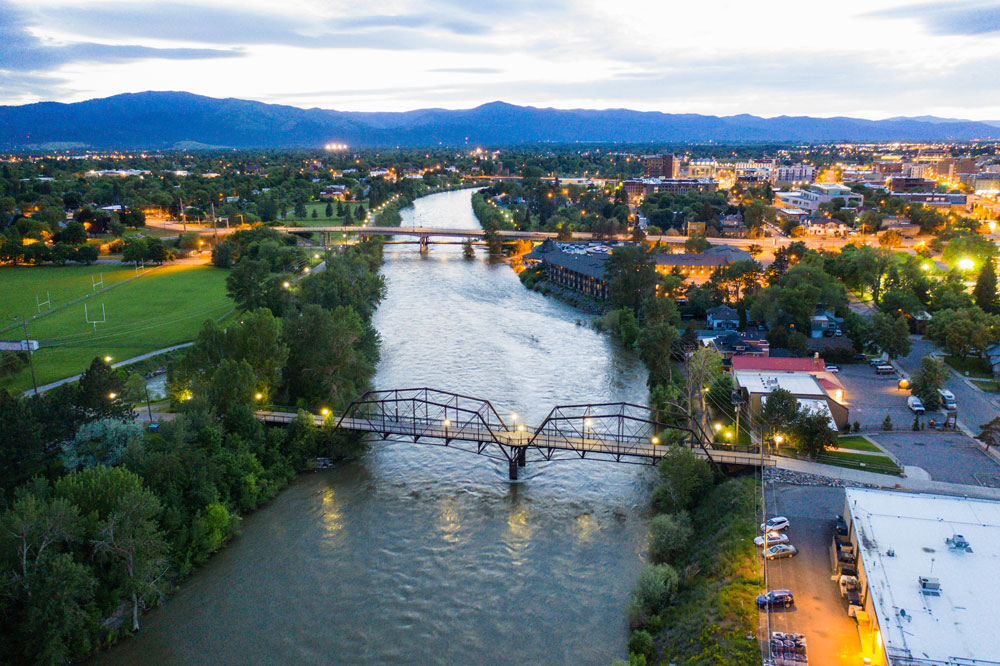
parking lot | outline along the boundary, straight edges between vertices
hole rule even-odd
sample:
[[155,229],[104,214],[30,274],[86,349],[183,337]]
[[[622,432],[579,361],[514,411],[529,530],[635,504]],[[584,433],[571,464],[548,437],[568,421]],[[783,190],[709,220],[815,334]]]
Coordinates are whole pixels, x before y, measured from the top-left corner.
[[[843,385],[849,409],[849,420],[852,425],[857,420],[865,430],[880,428],[887,414],[896,428],[911,426],[914,415],[907,406],[908,390],[898,388],[899,375],[895,374],[888,375],[878,375],[873,368],[866,363],[843,364],[837,376]],[[939,421],[943,421],[943,415],[928,414],[926,418],[934,418]]]
[[845,496],[842,488],[778,485],[768,485],[765,491],[768,516],[783,515],[789,518],[791,525],[788,531],[791,542],[800,551],[795,557],[768,561],[767,566],[768,589],[788,589],[794,594],[795,605],[788,609],[773,609],[768,613],[760,613],[759,637],[766,637],[768,631],[795,632],[806,635],[809,666],[856,666],[861,663],[860,644],[855,620],[847,615],[847,602],[841,597],[837,583],[833,580],[829,552],[835,516],[843,512]]
[[868,437],[892,454],[905,466],[917,466],[924,470],[936,481],[994,487],[1000,487],[1000,466],[980,449],[976,442],[962,433],[954,431],[934,431],[924,430],[920,432],[904,431],[888,433],[867,433]]

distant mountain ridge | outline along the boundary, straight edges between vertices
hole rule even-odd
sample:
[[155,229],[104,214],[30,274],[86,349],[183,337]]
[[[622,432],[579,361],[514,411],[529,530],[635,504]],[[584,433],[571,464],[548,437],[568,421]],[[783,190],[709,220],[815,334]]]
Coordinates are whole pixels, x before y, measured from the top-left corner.
[[505,145],[547,143],[796,142],[835,142],[938,141],[1000,138],[1000,128],[989,123],[928,117],[869,120],[845,117],[821,118],[802,116],[761,117],[744,114],[724,117],[693,114],[671,114],[620,109],[597,110],[538,108],[493,102],[463,111],[433,108],[402,112],[345,112],[315,108],[307,109],[232,98],[219,99],[182,92],[158,92],[148,91],[67,104],[46,102],[17,106],[0,106],[0,149],[14,150],[60,144],[99,149],[161,149],[194,144],[240,148],[317,148],[328,142],[345,143],[353,147],[461,145]]

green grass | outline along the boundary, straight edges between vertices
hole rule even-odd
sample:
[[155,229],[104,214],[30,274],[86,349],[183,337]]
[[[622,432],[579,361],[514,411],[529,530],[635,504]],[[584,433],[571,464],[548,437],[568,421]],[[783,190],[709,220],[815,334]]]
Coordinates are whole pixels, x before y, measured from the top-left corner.
[[[359,206],[363,205],[366,211],[369,207],[367,202],[344,202],[342,205],[349,210],[352,216],[350,220],[345,222],[345,217],[338,217],[336,213],[338,205],[336,201],[330,202],[333,209],[333,216],[328,219],[325,215],[326,201],[305,204],[307,216],[300,218],[294,215],[294,208],[290,208],[287,212],[286,223],[296,222],[303,226],[352,226],[358,223],[353,216]],[[317,213],[317,218],[311,217],[314,209]]]
[[[207,319],[218,320],[232,310],[233,305],[225,292],[226,271],[206,266],[167,265],[147,275],[86,301],[91,319],[101,318],[101,304],[105,307],[107,322],[97,326],[97,333],[84,319],[84,303],[79,303],[32,322],[29,329],[33,339],[38,339],[41,347],[34,355],[37,380],[40,385],[83,372],[95,356],[110,355],[116,362],[193,339]],[[27,368],[12,378],[4,378],[3,385],[13,391],[22,391],[31,388],[30,373]]]
[[898,476],[902,474],[902,470],[889,456],[879,455],[870,455],[840,451],[827,451],[817,456],[816,461],[825,464],[834,465],[856,470],[867,471]]
[[969,377],[988,379],[992,378],[992,371],[990,366],[984,359],[977,357],[967,357],[964,361],[956,356],[943,356],[944,361],[953,368],[963,375],[967,372]]
[[[103,273],[104,288],[137,274],[131,266],[105,265],[94,265],[88,266],[74,265],[60,266],[44,265],[40,266],[16,266],[0,267],[0,328],[7,328],[11,317],[38,314],[36,296],[45,301],[47,291],[53,309],[93,292],[92,278],[100,282]],[[48,308],[42,307],[43,314]]]
[[972,379],[971,381],[978,387],[983,390],[989,392],[1000,392],[1000,384],[996,380]]
[[861,451],[882,452],[879,448],[863,437],[855,435],[851,435],[838,438],[837,443],[838,448],[843,449],[848,449]]

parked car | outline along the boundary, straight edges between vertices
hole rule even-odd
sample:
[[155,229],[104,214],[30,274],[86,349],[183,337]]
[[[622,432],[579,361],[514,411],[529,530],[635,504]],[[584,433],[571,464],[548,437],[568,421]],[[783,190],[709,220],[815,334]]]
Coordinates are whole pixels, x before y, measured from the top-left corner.
[[938,394],[940,395],[943,407],[947,411],[957,411],[957,403],[954,395],[950,390],[944,389],[938,389]]
[[843,335],[843,330],[839,328],[838,328],[834,330],[834,336],[837,337],[842,337]]
[[827,364],[825,367],[826,370],[832,373],[839,373],[840,369],[838,365],[832,364]]
[[884,360],[879,357],[874,358],[868,359],[868,364],[873,367],[884,364]]
[[765,542],[765,536],[758,536],[754,538],[754,544],[759,547],[762,546],[770,546],[778,544],[789,543],[789,537],[784,533],[776,531],[770,531],[766,533],[766,545]]
[[775,516],[760,525],[760,532],[771,531],[781,531],[789,528],[790,524],[789,520],[783,516]]
[[779,544],[763,550],[763,556],[769,560],[791,557],[795,556],[798,552],[795,546],[788,544]]
[[756,599],[757,606],[762,609],[766,608],[779,607],[788,608],[794,604],[794,598],[792,594],[789,590],[772,590],[757,596]]
[[923,415],[925,411],[924,407],[920,398],[914,395],[912,395],[907,398],[907,405],[911,411],[918,415]]
[[887,374],[895,374],[895,368],[891,365],[886,363],[882,363],[875,366],[875,370],[876,374],[882,375]]

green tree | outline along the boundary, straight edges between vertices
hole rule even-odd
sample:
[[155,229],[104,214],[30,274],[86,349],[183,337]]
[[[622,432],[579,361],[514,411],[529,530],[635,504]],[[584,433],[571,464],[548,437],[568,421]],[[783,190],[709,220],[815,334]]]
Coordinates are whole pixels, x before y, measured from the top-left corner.
[[835,447],[837,442],[837,433],[832,427],[828,416],[824,413],[801,410],[792,426],[790,433],[793,442],[799,451],[814,458],[818,454],[828,448]]
[[610,299],[615,308],[628,307],[638,315],[643,300],[654,293],[657,279],[656,271],[649,253],[641,246],[633,245],[616,248],[606,263],[606,277]]
[[298,219],[303,219],[307,217],[307,212],[304,201],[299,200],[295,203],[294,210],[294,216]]
[[771,428],[776,434],[789,432],[798,417],[800,409],[797,398],[789,391],[781,388],[777,388],[766,395],[761,408],[756,416],[757,424]]
[[941,404],[941,398],[937,391],[943,387],[949,376],[948,370],[942,361],[933,357],[926,356],[921,359],[921,368],[914,374],[910,387],[911,393],[919,397],[926,410],[935,411],[939,409]]
[[328,202],[325,207],[324,212],[326,218],[331,218],[333,215],[333,210],[332,203]]
[[133,405],[128,401],[124,390],[127,377],[124,372],[114,369],[101,357],[95,357],[78,382],[78,392],[76,398],[76,405],[88,420],[100,418],[112,418],[122,420],[132,420],[134,416],[132,411]]
[[648,371],[648,383],[650,387],[669,384],[672,379],[671,348],[678,339],[677,329],[666,321],[648,325],[640,330],[636,344],[640,358]]
[[663,514],[654,517],[649,524],[649,552],[650,560],[656,564],[671,564],[686,550],[694,532],[689,515],[685,510],[677,513]]
[[975,286],[973,290],[973,295],[976,305],[980,307],[983,311],[989,314],[1000,314],[1000,299],[997,292],[997,278],[994,261],[988,260],[983,263],[983,266],[978,275]]
[[702,253],[708,249],[711,245],[705,236],[697,234],[691,234],[684,244],[684,247],[687,252],[694,253]]
[[237,246],[229,240],[224,240],[216,245],[212,251],[212,262],[214,266],[222,268],[229,268],[232,266],[237,254]]
[[682,511],[692,508],[700,496],[712,485],[712,472],[708,462],[698,457],[689,448],[678,446],[670,448],[661,460],[657,467],[661,482],[653,493],[652,502],[655,509],[662,513]]
[[904,317],[900,316],[894,317],[888,314],[879,312],[872,317],[873,339],[882,351],[887,354],[890,359],[894,359],[909,355],[912,345],[909,335],[909,327]]

